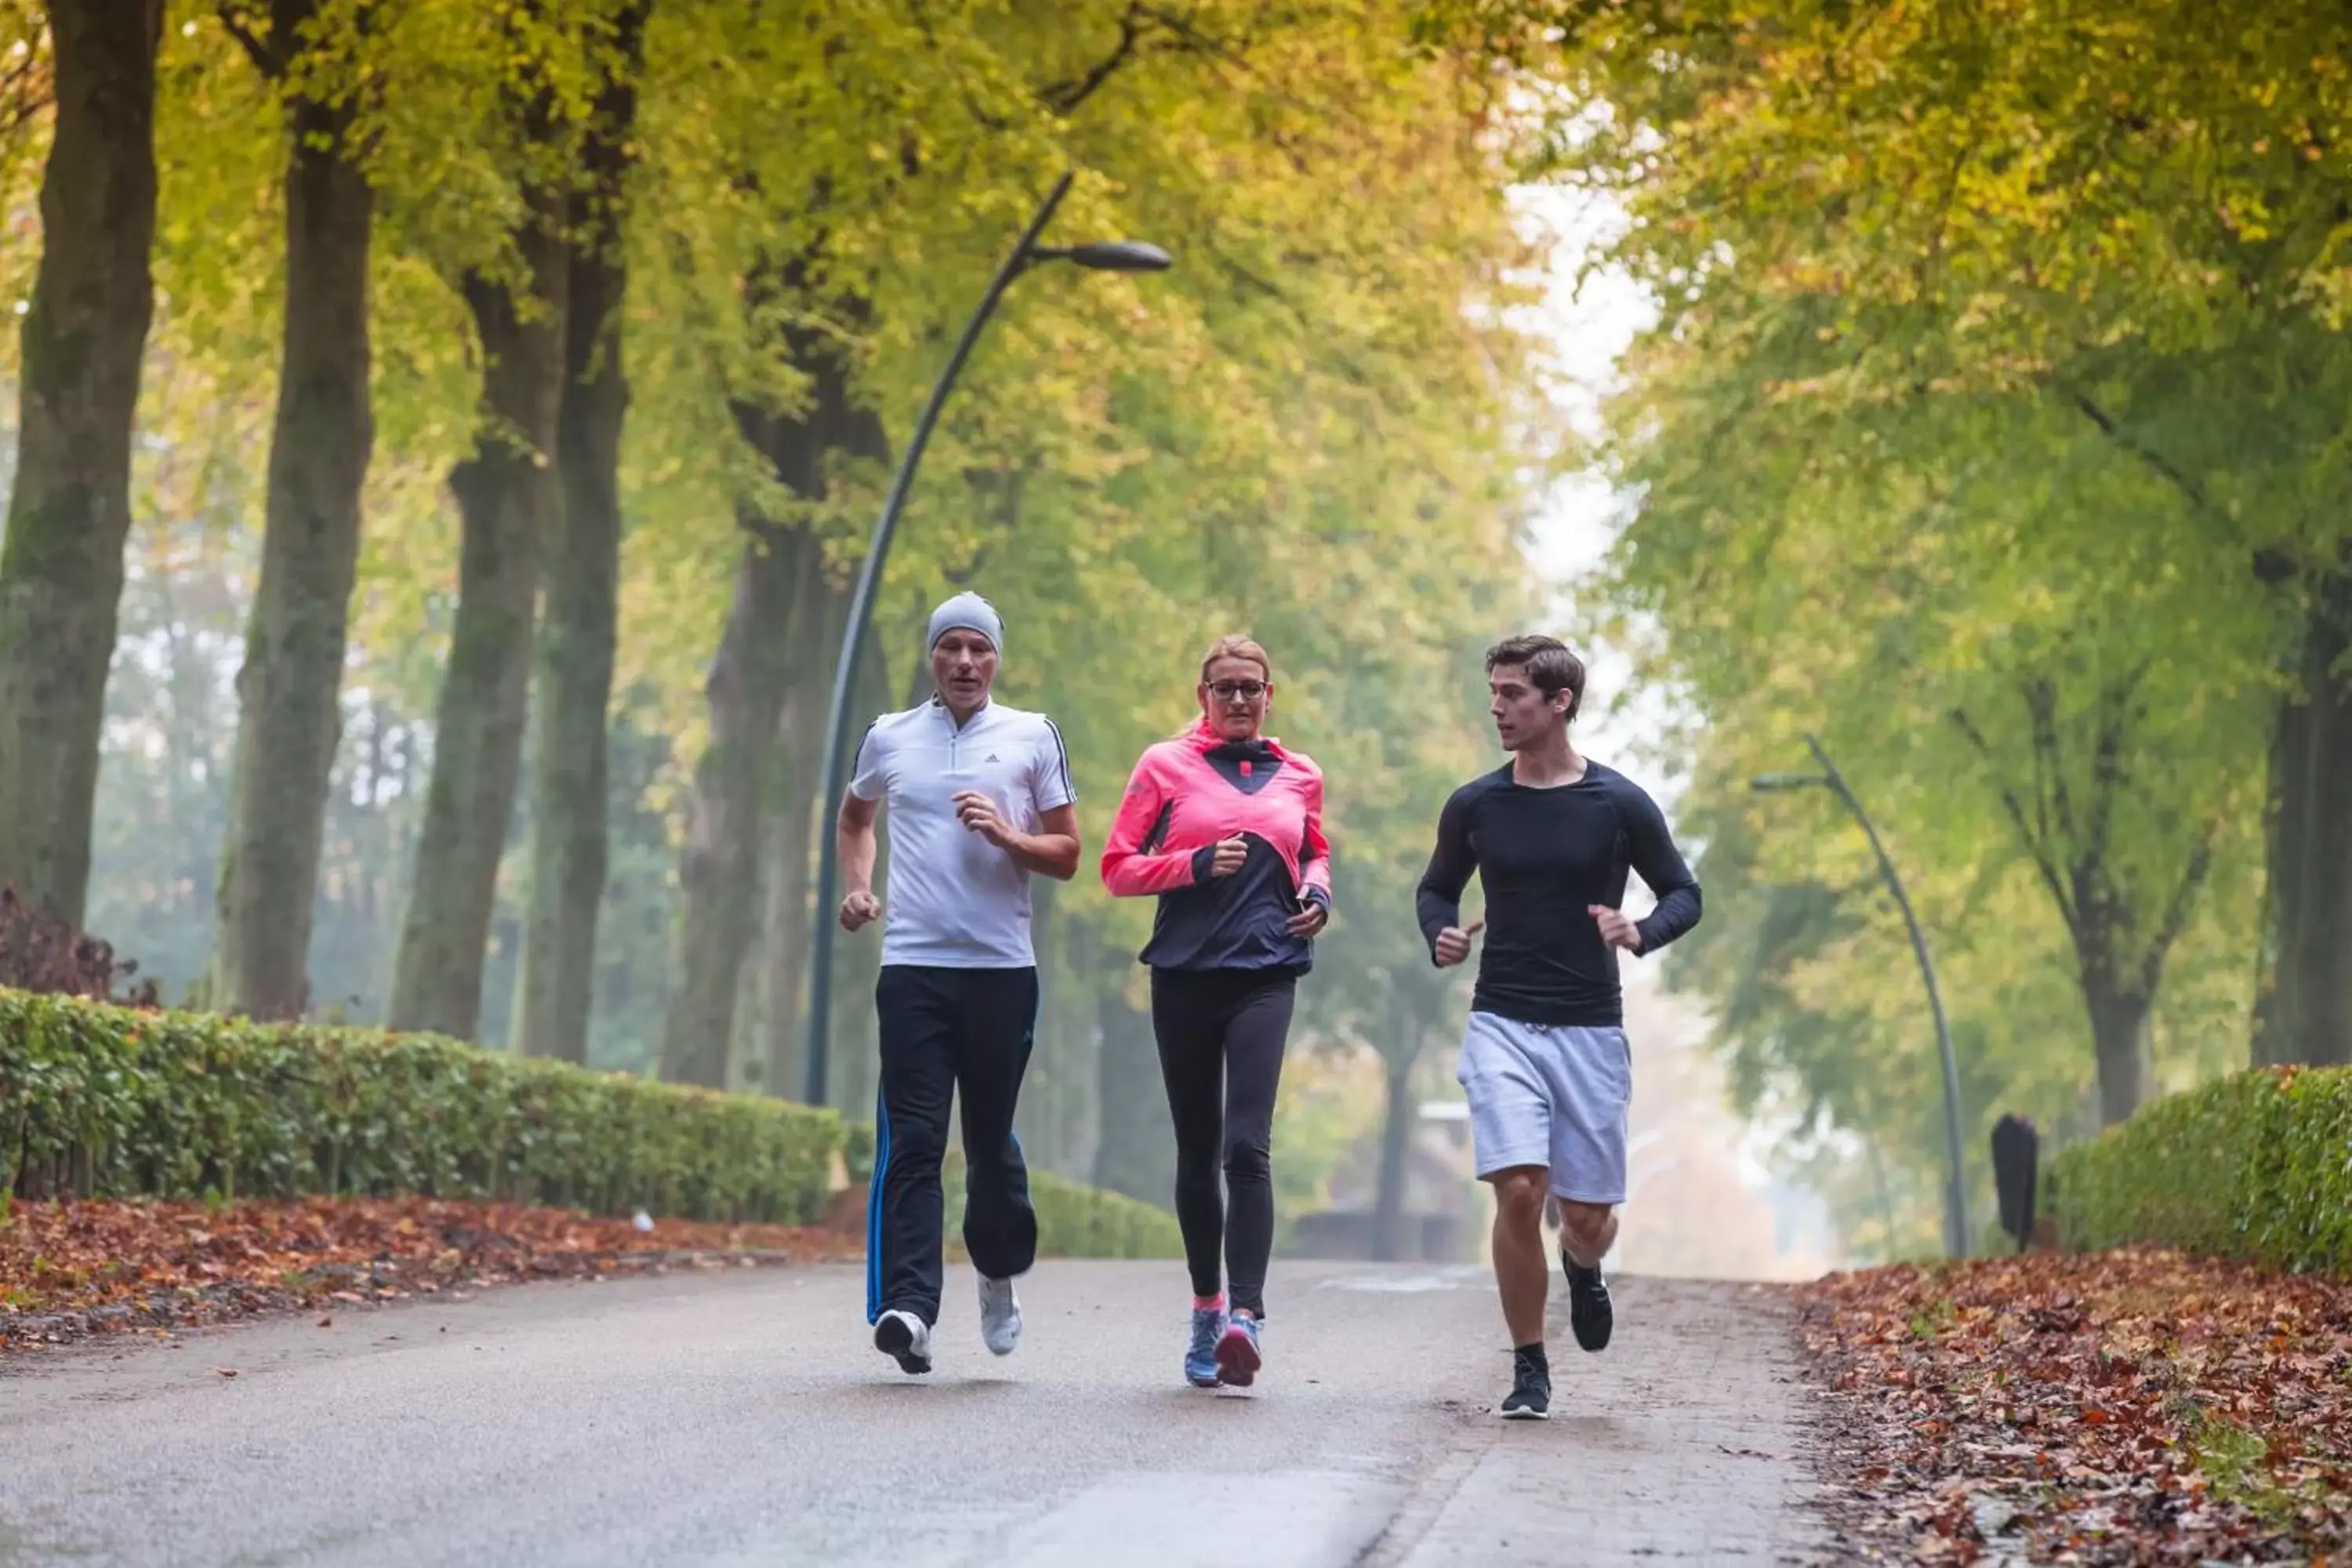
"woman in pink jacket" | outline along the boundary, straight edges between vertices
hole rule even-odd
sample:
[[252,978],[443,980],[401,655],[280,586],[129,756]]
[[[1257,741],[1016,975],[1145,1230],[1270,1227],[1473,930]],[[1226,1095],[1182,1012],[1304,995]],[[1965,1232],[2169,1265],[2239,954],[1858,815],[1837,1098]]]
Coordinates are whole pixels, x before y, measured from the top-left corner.
[[1139,956],[1151,971],[1152,1018],[1178,1149],[1175,1198],[1194,1294],[1184,1374],[1194,1386],[1249,1385],[1262,1364],[1263,1289],[1275,1226],[1269,1158],[1271,1121],[1297,981],[1331,912],[1328,845],[1322,830],[1323,778],[1312,760],[1260,733],[1275,694],[1269,658],[1254,640],[1225,637],[1203,658],[1197,693],[1203,718],[1189,732],[1150,748],[1137,763],[1102,857],[1103,879],[1113,895],[1160,898],[1152,937]]

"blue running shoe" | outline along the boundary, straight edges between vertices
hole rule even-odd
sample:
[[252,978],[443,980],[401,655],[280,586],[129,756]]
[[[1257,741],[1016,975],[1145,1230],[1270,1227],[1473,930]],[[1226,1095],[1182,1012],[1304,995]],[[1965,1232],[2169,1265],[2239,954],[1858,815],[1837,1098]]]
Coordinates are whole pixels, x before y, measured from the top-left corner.
[[1214,1388],[1220,1381],[1216,1345],[1225,1328],[1225,1312],[1221,1300],[1217,1306],[1196,1306],[1192,1310],[1190,1339],[1184,1359],[1184,1374],[1188,1383],[1196,1387]]
[[1263,1363],[1260,1344],[1261,1325],[1255,1317],[1233,1316],[1214,1348],[1219,1383],[1236,1387],[1250,1387]]

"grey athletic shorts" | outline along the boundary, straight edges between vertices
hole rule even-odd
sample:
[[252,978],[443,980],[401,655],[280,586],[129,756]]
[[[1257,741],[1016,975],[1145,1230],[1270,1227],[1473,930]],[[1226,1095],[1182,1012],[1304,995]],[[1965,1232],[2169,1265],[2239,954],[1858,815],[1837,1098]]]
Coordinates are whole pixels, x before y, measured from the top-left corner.
[[1475,1010],[1469,1016],[1456,1073],[1470,1108],[1477,1174],[1482,1178],[1512,1167],[1548,1167],[1549,1192],[1564,1200],[1611,1206],[1624,1202],[1631,1079],[1630,1046],[1622,1028],[1533,1025]]

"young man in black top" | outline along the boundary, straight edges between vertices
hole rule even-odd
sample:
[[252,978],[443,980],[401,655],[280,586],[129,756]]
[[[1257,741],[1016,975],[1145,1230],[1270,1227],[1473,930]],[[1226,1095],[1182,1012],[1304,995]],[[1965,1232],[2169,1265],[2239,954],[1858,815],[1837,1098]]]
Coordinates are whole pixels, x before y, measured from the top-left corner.
[[[1615,952],[1652,952],[1694,927],[1700,915],[1699,890],[1651,796],[1617,772],[1577,754],[1568,734],[1583,698],[1585,668],[1562,643],[1547,637],[1519,637],[1496,645],[1486,656],[1493,719],[1510,763],[1458,789],[1443,809],[1435,850],[1417,892],[1417,917],[1439,967],[1465,963],[1479,931],[1487,931],[1457,1072],[1470,1106],[1479,1176],[1496,1190],[1492,1250],[1503,1310],[1516,1349],[1514,1386],[1500,1413],[1516,1419],[1548,1418],[1550,1384],[1542,1331],[1549,1274],[1541,1228],[1547,1192],[1559,1200],[1572,1331],[1588,1352],[1608,1344],[1614,1314],[1600,1266],[1618,1233],[1615,1207],[1624,1200],[1631,1069]],[[1630,868],[1657,896],[1655,910],[1637,922],[1620,910]],[[1475,869],[1486,898],[1484,919],[1464,929],[1459,900]]]

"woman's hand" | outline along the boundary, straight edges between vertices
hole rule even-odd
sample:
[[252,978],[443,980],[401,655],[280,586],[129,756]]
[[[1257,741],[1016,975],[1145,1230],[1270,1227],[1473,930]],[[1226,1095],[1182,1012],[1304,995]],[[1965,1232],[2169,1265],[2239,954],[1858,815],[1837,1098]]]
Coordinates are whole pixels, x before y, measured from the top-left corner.
[[1213,879],[1234,875],[1241,870],[1247,858],[1247,844],[1244,836],[1235,835],[1216,844],[1209,873]]
[[1330,909],[1318,899],[1306,900],[1301,910],[1287,920],[1287,930],[1292,936],[1311,941],[1326,928],[1330,917]]

